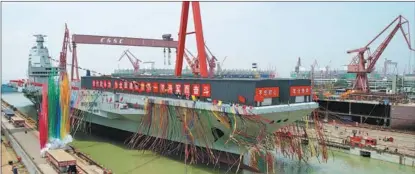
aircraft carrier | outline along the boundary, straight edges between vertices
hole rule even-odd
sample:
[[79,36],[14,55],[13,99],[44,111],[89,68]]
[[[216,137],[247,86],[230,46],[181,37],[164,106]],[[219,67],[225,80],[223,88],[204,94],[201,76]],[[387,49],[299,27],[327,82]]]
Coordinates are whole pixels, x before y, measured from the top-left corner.
[[[248,153],[247,150],[258,144],[263,144],[264,138],[272,134],[281,128],[303,118],[317,108],[319,104],[312,102],[311,93],[311,81],[306,79],[289,79],[265,77],[257,72],[256,74],[240,76],[240,78],[228,78],[224,75],[220,78],[199,78],[183,77],[179,78],[167,76],[144,75],[138,76],[131,75],[91,76],[89,69],[85,76],[81,77],[80,82],[74,82],[71,91],[71,103],[73,123],[83,119],[83,125],[90,124],[111,128],[138,134],[142,134],[161,139],[165,139],[184,144],[192,144],[196,146],[233,154]],[[24,87],[23,91],[26,97],[32,101],[39,110],[41,101],[41,89],[43,84],[47,82],[49,76],[58,76],[62,69],[58,66],[53,66],[47,49],[44,45],[44,35],[36,35],[36,45],[31,48],[29,58],[28,80],[24,81]],[[183,128],[188,132],[182,135]],[[83,126],[74,126],[78,129]]]

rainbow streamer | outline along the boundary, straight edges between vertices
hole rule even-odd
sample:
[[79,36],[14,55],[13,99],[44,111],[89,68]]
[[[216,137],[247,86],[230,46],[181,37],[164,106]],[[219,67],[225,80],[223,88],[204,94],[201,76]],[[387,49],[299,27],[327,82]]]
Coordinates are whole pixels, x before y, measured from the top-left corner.
[[70,90],[70,86],[68,76],[66,73],[64,73],[62,78],[60,91],[60,95],[61,113],[61,122],[60,129],[61,137],[65,137],[70,131],[69,110],[70,112],[70,94],[71,96]]
[[[41,146],[41,149],[45,149],[47,142],[52,143],[57,141],[63,142],[62,140],[66,138],[70,133],[70,123],[69,119],[71,95],[70,90],[70,84],[67,73],[63,72],[57,84],[54,76],[48,76],[48,83],[43,86],[42,97],[42,107],[40,116],[39,129],[39,138]],[[55,70],[52,70],[51,74],[55,74]]]
[[48,113],[46,112],[48,109],[48,99],[47,95],[48,89],[47,84],[44,84],[42,87],[42,99],[41,112],[39,115],[39,135],[40,145],[41,149],[45,148],[46,142],[47,144],[48,130]]

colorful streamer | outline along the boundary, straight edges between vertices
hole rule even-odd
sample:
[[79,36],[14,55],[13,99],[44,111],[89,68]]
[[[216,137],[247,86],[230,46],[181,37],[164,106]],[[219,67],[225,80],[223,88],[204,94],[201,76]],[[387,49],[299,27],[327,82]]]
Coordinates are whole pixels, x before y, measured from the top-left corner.
[[63,77],[61,83],[60,94],[61,114],[61,124],[60,129],[61,127],[60,134],[61,132],[61,137],[65,137],[70,131],[69,117],[70,105],[70,97],[71,93],[70,90],[70,86],[68,78],[68,76],[65,72],[63,75]]
[[47,95],[48,89],[47,84],[44,84],[42,87],[42,100],[41,111],[39,115],[39,133],[40,145],[41,149],[45,148],[46,142],[47,144],[48,132],[48,113],[46,112],[44,112],[48,110],[47,103],[48,105]]
[[[48,77],[48,83],[43,86],[42,96],[42,100],[41,119],[39,119],[39,135],[41,149],[45,148],[49,149],[47,142],[56,145],[49,145],[57,148],[66,143],[72,139],[69,135],[70,133],[70,103],[71,99],[70,84],[67,73],[63,72],[57,83],[53,75]],[[53,68],[51,74],[56,74]],[[64,142],[63,139],[67,139]],[[66,137],[70,137],[69,139]]]

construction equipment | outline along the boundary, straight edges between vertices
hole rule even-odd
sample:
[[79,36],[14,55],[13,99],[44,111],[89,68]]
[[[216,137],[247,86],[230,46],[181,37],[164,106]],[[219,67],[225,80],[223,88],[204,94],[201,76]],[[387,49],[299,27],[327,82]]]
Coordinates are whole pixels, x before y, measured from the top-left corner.
[[[202,22],[201,19],[200,6],[199,2],[195,1],[189,2],[190,1],[182,1],[182,9],[181,20],[180,24],[179,35],[177,51],[177,55],[175,67],[175,76],[179,78],[182,74],[183,61],[183,57],[185,57],[185,49],[186,35],[191,34],[196,34],[196,41],[197,45],[198,55],[197,67],[199,67],[200,75],[203,79],[209,76],[207,68],[206,53],[204,41]],[[193,17],[195,29],[195,31],[187,33],[187,27],[189,12],[190,3],[192,4]]]
[[206,57],[208,62],[209,68],[208,73],[210,78],[212,78],[214,75],[215,70],[216,66],[216,62],[218,61],[216,57],[215,57],[205,43],[205,48],[206,48],[210,55],[210,57],[207,53]]
[[[347,51],[348,54],[353,53],[357,53],[357,55],[353,58],[351,63],[348,66],[348,73],[356,73],[356,79],[353,85],[353,89],[361,91],[365,93],[370,92],[367,74],[373,72],[377,61],[378,60],[389,43],[399,29],[401,30],[403,34],[407,44],[410,50],[415,51],[411,46],[410,39],[409,28],[409,24],[407,28],[409,33],[405,33],[403,25],[409,23],[406,18],[400,15],[394,20],[374,38],[368,44],[361,48]],[[372,55],[371,55],[369,46],[381,35],[390,27],[396,22],[397,23],[391,32],[386,38],[378,47]],[[367,59],[365,59],[365,53],[367,53]]]
[[[200,75],[199,61],[198,57],[194,56],[188,49],[185,49],[184,57],[186,60],[186,61],[191,69],[192,73],[196,76]],[[217,58],[215,57],[205,43],[205,47],[207,51],[208,51],[210,55],[206,54],[206,61],[207,61],[209,66],[208,73],[208,77],[212,78],[214,75],[217,62]]]
[[142,61],[135,56],[127,49],[128,50],[125,50],[119,59],[120,62],[121,60],[124,56],[127,56],[132,65],[134,69],[134,73],[138,73],[139,67],[139,63],[142,62]]
[[346,144],[349,144],[354,147],[361,147],[359,148],[366,147],[375,147],[377,144],[377,140],[373,138],[368,137],[356,136],[348,136],[346,140],[345,139]]
[[[76,49],[79,44],[86,44],[101,45],[124,46],[146,47],[161,48],[177,48],[178,42],[171,39],[165,39],[167,38],[159,39],[138,38],[126,37],[112,36],[92,35],[72,34],[72,49],[73,47],[72,56],[72,70],[77,69],[83,69],[80,67],[78,67],[77,58],[77,49]],[[71,71],[71,77],[72,81],[79,81],[79,76],[74,77],[74,71]]]
[[[62,49],[60,53],[60,56],[59,67],[61,71],[60,77],[61,76],[62,78],[63,73],[66,72],[67,58],[67,52],[68,46],[71,53],[72,51],[72,50],[70,46],[69,30],[66,23],[65,24],[65,29],[63,41]],[[79,77],[79,72],[77,67],[75,70],[72,68],[71,72],[72,71],[76,71],[76,73]]]
[[[167,49],[168,57],[168,65],[171,65],[171,48],[167,47],[165,47],[164,49],[163,47],[164,59],[164,65],[166,65],[166,51]],[[163,40],[168,41],[173,41],[173,37],[172,39],[171,34],[163,34],[162,37]]]
[[184,57],[194,76],[198,76],[200,74],[199,63],[198,58],[197,58],[187,49],[185,49],[184,56]]

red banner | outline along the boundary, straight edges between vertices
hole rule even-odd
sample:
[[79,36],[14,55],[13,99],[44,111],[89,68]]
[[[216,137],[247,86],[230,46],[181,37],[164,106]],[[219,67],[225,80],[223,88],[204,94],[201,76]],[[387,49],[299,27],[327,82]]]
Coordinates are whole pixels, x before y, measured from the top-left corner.
[[108,82],[107,80],[107,88],[111,89],[112,87],[111,83],[112,83],[110,79]]
[[182,94],[181,84],[175,84],[175,94]]
[[172,83],[168,83],[167,86],[167,93],[169,94],[173,94],[173,84]]
[[184,84],[184,93],[186,96],[190,96],[191,94],[190,88],[190,84]]
[[[110,80],[92,80],[92,88],[100,88],[120,90],[127,90],[133,92],[161,93],[175,94],[179,94],[189,96],[193,95],[196,96],[211,97],[211,88],[210,84],[192,84],[188,83],[184,84],[176,83],[175,84],[171,83],[146,82],[142,82],[122,80],[114,80],[113,82]],[[268,91],[263,91],[269,94],[263,96],[275,96],[275,95],[279,96],[279,88],[273,89],[268,89],[267,87]]]
[[118,89],[118,81],[114,81],[114,89]]
[[140,88],[139,83],[135,83],[134,86],[134,91],[136,92],[140,92]]
[[148,93],[152,91],[151,83],[149,82],[147,82],[146,85],[146,92]]
[[140,92],[145,92],[146,90],[146,83],[145,82],[141,82],[140,85]]
[[311,86],[291,86],[290,89],[290,96],[302,96],[311,95]]
[[211,88],[210,84],[202,84],[202,96],[205,97],[210,97],[211,95]]
[[162,94],[166,92],[166,87],[164,83],[160,83],[160,93],[162,93]]
[[279,87],[266,87],[264,88],[256,88],[255,96],[256,94],[256,96],[260,96],[262,98],[275,98],[280,96],[279,93]]
[[123,85],[123,89],[126,90],[128,90],[128,81],[125,80]]
[[154,82],[153,85],[153,93],[158,93],[159,92],[159,88],[158,83]]
[[198,84],[193,84],[192,87],[192,95],[196,96],[200,96],[200,85]]

